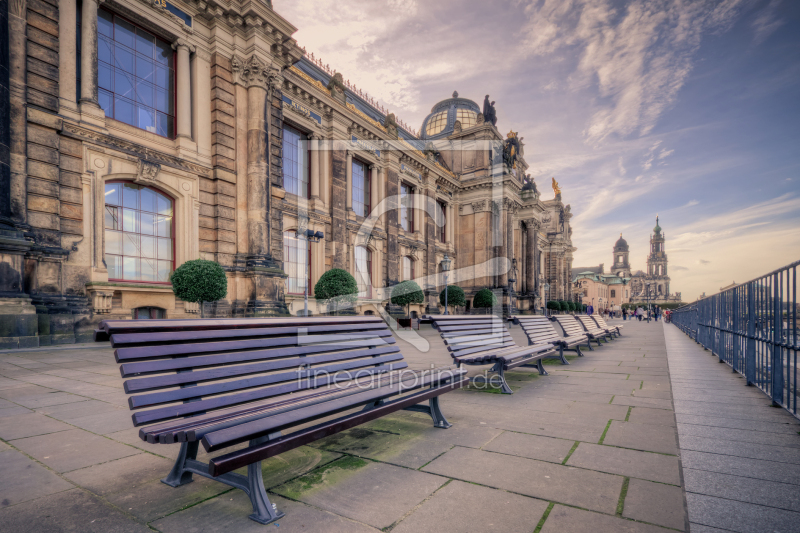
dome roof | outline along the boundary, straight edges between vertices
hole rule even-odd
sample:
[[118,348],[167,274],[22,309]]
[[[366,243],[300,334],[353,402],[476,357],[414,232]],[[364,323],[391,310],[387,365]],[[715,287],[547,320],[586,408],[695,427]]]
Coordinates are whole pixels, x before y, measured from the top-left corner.
[[477,116],[481,111],[478,105],[474,101],[459,97],[457,92],[454,92],[451,98],[439,102],[431,108],[431,112],[423,121],[421,129],[420,138],[424,140],[447,137],[453,133],[456,120],[460,121],[463,128],[468,128],[477,124]]
[[656,225],[653,230],[653,231],[657,234],[661,233],[662,229],[659,224],[659,219],[658,215],[656,221]]
[[620,238],[616,242],[614,246],[614,251],[629,251],[629,247],[627,242],[622,236],[622,234],[620,234]]

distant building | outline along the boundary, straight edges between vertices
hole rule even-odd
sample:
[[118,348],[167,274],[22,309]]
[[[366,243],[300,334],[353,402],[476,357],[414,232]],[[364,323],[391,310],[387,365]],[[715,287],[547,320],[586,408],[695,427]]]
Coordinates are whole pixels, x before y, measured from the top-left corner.
[[647,258],[647,272],[638,271],[632,275],[630,281],[633,300],[654,303],[676,303],[681,301],[681,293],[670,294],[670,278],[668,274],[668,261],[665,249],[665,236],[657,218],[653,233],[650,238],[650,252]]

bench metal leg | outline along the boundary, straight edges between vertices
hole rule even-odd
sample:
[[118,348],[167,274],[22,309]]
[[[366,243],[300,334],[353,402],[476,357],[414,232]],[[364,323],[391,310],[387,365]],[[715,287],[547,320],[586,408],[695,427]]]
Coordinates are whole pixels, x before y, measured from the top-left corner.
[[564,350],[563,346],[559,346],[559,355],[562,365],[567,365],[571,364],[566,360],[564,353]]
[[[214,477],[209,474],[209,464],[196,460],[198,449],[199,441],[182,443],[178,458],[170,473],[162,482],[173,487],[177,487],[192,482],[194,473],[241,490],[247,494],[253,507],[253,512],[249,518],[262,524],[268,524],[283,517],[284,513],[278,511],[276,506],[270,502],[264,486],[260,461],[248,465],[247,476],[231,472]],[[276,433],[250,441],[251,447],[281,436],[280,431]]]
[[[513,394],[513,390],[509,387],[506,381],[504,374],[503,361],[497,361],[488,372],[494,372],[496,376],[500,378],[500,384],[502,393],[507,394]],[[483,376],[477,376],[473,378],[473,381],[483,382],[492,385],[492,380],[494,376],[491,378],[487,378]]]
[[428,400],[429,405],[417,404],[404,408],[409,411],[422,412],[428,414],[432,419],[435,427],[443,429],[450,428],[452,425],[442,413],[439,403],[439,397],[437,396]]

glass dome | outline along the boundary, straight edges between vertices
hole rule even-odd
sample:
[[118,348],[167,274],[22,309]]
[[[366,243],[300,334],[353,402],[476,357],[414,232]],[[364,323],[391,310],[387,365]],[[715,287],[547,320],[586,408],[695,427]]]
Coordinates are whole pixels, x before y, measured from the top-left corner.
[[469,128],[477,124],[477,116],[480,111],[479,106],[471,100],[459,97],[457,92],[454,92],[451,98],[441,101],[432,107],[430,114],[423,121],[421,130],[421,140],[438,139],[451,135],[454,130],[456,119],[461,123],[462,128]]

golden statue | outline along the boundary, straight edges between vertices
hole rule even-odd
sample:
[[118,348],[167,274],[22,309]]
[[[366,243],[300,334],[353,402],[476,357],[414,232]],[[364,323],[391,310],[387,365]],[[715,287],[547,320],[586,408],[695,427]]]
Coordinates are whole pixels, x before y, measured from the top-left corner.
[[556,196],[560,195],[561,194],[561,190],[558,183],[555,179],[556,178],[552,177],[552,187]]

